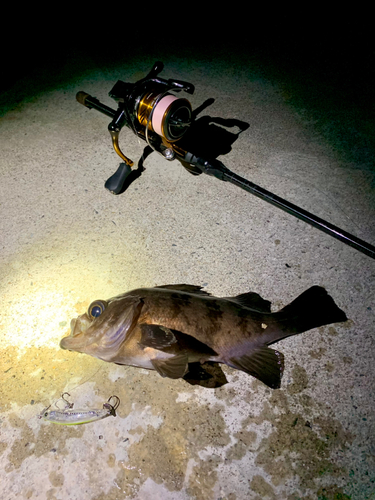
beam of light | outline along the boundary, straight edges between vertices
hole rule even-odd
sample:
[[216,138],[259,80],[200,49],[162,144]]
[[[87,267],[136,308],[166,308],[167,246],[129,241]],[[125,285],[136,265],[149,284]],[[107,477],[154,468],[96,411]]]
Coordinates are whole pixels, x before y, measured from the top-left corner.
[[131,285],[132,276],[139,277],[139,270],[136,274],[133,268],[149,267],[140,265],[143,259],[136,259],[139,265],[135,266],[135,255],[141,256],[142,249],[121,243],[121,251],[117,248],[120,242],[105,238],[96,245],[90,230],[80,236],[80,246],[71,243],[70,230],[62,232],[57,226],[53,234],[35,241],[23,248],[14,248],[5,265],[0,267],[1,279],[0,290],[2,306],[0,312],[0,332],[1,338],[0,349],[17,348],[20,354],[30,348],[44,348],[60,350],[59,343],[62,337],[70,333],[70,320],[87,311],[88,304],[97,299],[106,299],[127,291]]
[[[92,265],[88,264],[86,256],[76,258],[72,265],[64,265],[63,271],[57,262],[50,261],[47,266],[41,272],[40,263],[30,262],[19,269],[12,270],[7,276],[7,281],[2,287],[3,306],[0,317],[1,339],[1,348],[17,347],[22,351],[31,347],[39,348],[43,347],[59,349],[59,342],[62,336],[70,332],[70,320],[85,312],[90,302],[96,299],[119,294],[127,290],[117,289],[111,279],[113,275],[110,261],[101,265],[99,270],[92,269]],[[54,257],[59,261],[59,251]],[[122,279],[127,282],[126,272]]]
[[44,346],[54,348],[58,343],[58,339],[64,328],[69,326],[68,318],[75,314],[72,294],[61,289],[57,291],[54,284],[59,277],[52,277],[51,283],[33,287],[29,281],[28,286],[29,290],[24,295],[19,293],[19,289],[12,290],[8,290],[7,294],[13,297],[9,303],[6,311],[2,317],[2,347],[17,346],[22,349],[32,347],[40,347]]

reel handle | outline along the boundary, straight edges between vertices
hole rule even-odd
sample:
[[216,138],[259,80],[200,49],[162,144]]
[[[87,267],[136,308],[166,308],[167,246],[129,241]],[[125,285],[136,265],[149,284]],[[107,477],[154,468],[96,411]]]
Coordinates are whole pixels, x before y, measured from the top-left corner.
[[110,177],[109,177],[105,183],[105,188],[109,190],[112,194],[116,194],[116,195],[120,194],[123,190],[126,181],[128,177],[132,171],[131,167],[126,163],[120,163],[120,164],[116,172]]
[[172,90],[177,91],[182,90],[192,95],[193,94],[195,90],[195,86],[193,84],[180,80],[176,80],[170,79],[169,78],[168,83],[172,88]]

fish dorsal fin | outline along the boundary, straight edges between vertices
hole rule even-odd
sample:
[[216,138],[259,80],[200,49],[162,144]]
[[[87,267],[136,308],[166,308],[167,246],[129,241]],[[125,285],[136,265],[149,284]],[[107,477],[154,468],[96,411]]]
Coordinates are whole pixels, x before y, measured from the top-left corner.
[[267,313],[271,313],[271,302],[264,299],[258,294],[254,292],[247,292],[249,293],[244,293],[234,297],[226,297],[226,299],[236,303],[244,307],[246,307],[259,312]]
[[182,378],[188,371],[188,358],[186,354],[180,354],[170,358],[158,360],[158,359],[150,360],[154,368],[162,377],[166,377],[174,379]]
[[156,288],[160,288],[173,290],[195,294],[210,296],[211,294],[203,290],[201,286],[185,284],[174,284],[170,285],[163,285],[155,287]]

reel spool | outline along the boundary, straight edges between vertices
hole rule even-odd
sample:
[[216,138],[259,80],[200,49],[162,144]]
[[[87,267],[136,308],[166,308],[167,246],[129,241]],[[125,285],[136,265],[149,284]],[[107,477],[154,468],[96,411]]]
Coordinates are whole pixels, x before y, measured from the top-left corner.
[[179,98],[169,93],[157,95],[152,91],[143,96],[138,104],[137,113],[137,118],[139,123],[145,130],[146,141],[150,132],[154,132],[167,142],[174,142],[179,140],[185,133],[191,124],[192,120],[192,109],[189,101],[184,98]]

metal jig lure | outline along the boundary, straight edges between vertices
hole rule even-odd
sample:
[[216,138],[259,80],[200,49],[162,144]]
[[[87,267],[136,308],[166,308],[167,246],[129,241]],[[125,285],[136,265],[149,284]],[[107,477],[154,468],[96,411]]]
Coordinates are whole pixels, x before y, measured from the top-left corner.
[[[43,410],[38,417],[55,424],[66,425],[76,425],[88,423],[103,419],[111,415],[116,417],[116,410],[120,403],[120,399],[114,395],[109,398],[107,402],[103,404],[103,408],[101,409],[86,410],[80,409],[73,410],[73,403],[71,403],[64,398],[65,395],[71,396],[67,393],[63,393],[61,397],[66,404],[66,407],[62,410],[52,410],[48,411],[51,405]],[[109,403],[114,399],[114,404]]]

